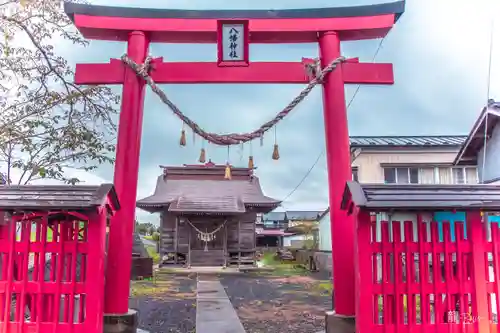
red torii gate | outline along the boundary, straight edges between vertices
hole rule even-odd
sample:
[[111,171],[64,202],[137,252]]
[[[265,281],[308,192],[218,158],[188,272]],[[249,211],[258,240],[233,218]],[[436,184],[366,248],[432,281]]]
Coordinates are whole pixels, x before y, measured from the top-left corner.
[[[246,37],[243,61],[225,62],[221,57],[222,46],[219,45],[219,62],[164,62],[162,58],[155,59],[150,75],[156,83],[283,83],[292,84],[309,83],[310,79],[304,72],[304,62],[249,62],[248,43],[293,43],[318,42],[322,68],[341,56],[340,41],[382,38],[387,34],[404,10],[404,0],[395,3],[350,7],[286,10],[177,10],[110,7],[65,3],[65,10],[84,37],[91,39],[123,41],[128,43],[127,56],[138,64],[145,62],[150,42],[189,43],[220,43],[220,25],[236,23],[245,25]],[[114,183],[123,208],[112,220],[110,225],[105,313],[125,314],[128,310],[130,259],[135,212],[145,81],[119,59],[111,59],[109,64],[77,64],[75,80],[77,84],[123,84],[122,102],[119,127]],[[354,273],[354,224],[339,207],[346,180],[351,180],[350,152],[344,89],[344,84],[394,84],[392,64],[360,63],[354,59],[343,63],[328,75],[323,83],[324,119],[325,123],[333,252],[334,292],[335,313],[342,316],[353,316],[355,312]]]

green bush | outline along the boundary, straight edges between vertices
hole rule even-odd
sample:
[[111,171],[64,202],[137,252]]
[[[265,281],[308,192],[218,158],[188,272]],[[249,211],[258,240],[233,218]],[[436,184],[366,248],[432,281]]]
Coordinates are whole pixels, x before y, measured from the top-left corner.
[[159,264],[160,262],[160,255],[157,253],[155,248],[150,246],[149,245],[146,249],[149,255],[153,260],[154,265],[155,264]]
[[155,231],[152,235],[152,240],[156,242],[159,242],[160,238],[160,233],[156,232]]

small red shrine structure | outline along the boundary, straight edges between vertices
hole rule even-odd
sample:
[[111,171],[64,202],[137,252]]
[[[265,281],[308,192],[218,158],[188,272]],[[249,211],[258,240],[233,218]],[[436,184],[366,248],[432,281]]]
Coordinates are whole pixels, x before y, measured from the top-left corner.
[[[354,228],[348,217],[337,204],[341,200],[345,182],[351,179],[350,155],[344,84],[394,84],[392,64],[360,63],[358,59],[346,59],[341,56],[340,43],[346,41],[381,38],[387,34],[404,11],[404,1],[383,4],[333,8],[278,10],[183,10],[128,8],[97,6],[65,2],[65,11],[85,38],[127,42],[127,55],[120,60],[112,59],[108,64],[77,64],[75,80],[76,84],[123,84],[114,181],[123,209],[112,219],[110,227],[105,309],[107,313],[124,314],[128,312],[130,257],[133,234],[145,87],[147,78],[148,84],[231,83],[263,83],[308,84],[308,88],[321,83],[323,90],[324,113],[332,229],[335,312],[343,316],[354,316]],[[319,44],[319,59],[293,62],[251,62],[249,43],[308,43],[312,42]],[[150,43],[217,43],[218,58],[217,62],[165,62],[162,57],[151,60],[148,54]],[[273,126],[271,121],[252,133],[220,135],[204,132],[195,124],[189,122],[174,105],[155,90],[160,97],[184,123],[207,140],[218,145],[237,145],[260,137]],[[283,118],[282,113],[288,113],[301,100],[301,95],[274,118],[274,124]]]
[[0,223],[0,333],[26,332],[47,333],[75,333],[102,332],[103,328],[106,239],[106,230],[109,219],[120,207],[113,185],[107,184],[98,186],[0,186],[0,209],[6,217]]
[[[356,332],[435,332],[439,333],[458,332],[493,333],[498,331],[498,312],[500,308],[500,232],[498,225],[485,222],[488,214],[500,212],[500,187],[491,185],[413,185],[361,184],[351,181],[346,186],[341,207],[355,217],[356,235]],[[437,223],[431,219],[436,211],[465,211],[467,231],[464,235],[463,222],[458,222],[456,240],[452,241],[449,223],[443,223],[444,237],[440,242]]]

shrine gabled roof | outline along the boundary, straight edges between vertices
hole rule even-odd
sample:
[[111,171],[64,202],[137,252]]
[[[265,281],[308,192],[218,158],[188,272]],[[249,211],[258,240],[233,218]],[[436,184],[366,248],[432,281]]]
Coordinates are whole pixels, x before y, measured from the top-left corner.
[[[152,212],[167,210],[174,213],[203,213],[226,214],[238,214],[246,212],[251,206],[255,211],[266,212],[270,211],[277,207],[281,202],[272,198],[265,196],[262,191],[259,180],[256,176],[251,175],[238,177],[237,172],[231,180],[224,179],[224,168],[216,167],[202,168],[189,166],[182,168],[165,168],[165,175],[158,177],[154,194],[137,202],[137,207]],[[239,167],[239,173],[243,175],[249,171]]]
[[479,184],[473,185],[444,185],[440,184],[436,185],[416,184],[361,184],[350,180],[346,185],[341,205],[342,209],[352,212],[353,205],[359,208],[374,211],[434,211],[465,210],[500,211],[500,186]]
[[31,185],[9,186],[0,186],[0,210],[6,211],[21,211],[76,210],[84,210],[99,207],[106,204],[108,197],[114,209],[118,210],[120,207],[116,193],[113,184],[103,184],[98,186],[76,185]]

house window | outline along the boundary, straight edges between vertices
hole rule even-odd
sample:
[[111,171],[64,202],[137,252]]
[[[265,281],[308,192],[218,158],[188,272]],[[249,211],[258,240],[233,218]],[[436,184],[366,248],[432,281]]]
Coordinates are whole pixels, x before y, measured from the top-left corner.
[[465,184],[466,182],[465,168],[452,168],[452,178],[453,184]]
[[359,171],[357,167],[353,167],[352,170],[352,180],[357,182],[359,181],[358,178],[358,171]]
[[452,169],[452,183],[455,184],[477,184],[478,182],[477,172],[477,168],[473,167],[455,167],[453,168]]
[[419,184],[419,168],[411,168],[405,167],[403,168],[384,168],[384,177],[385,183],[390,184]]

